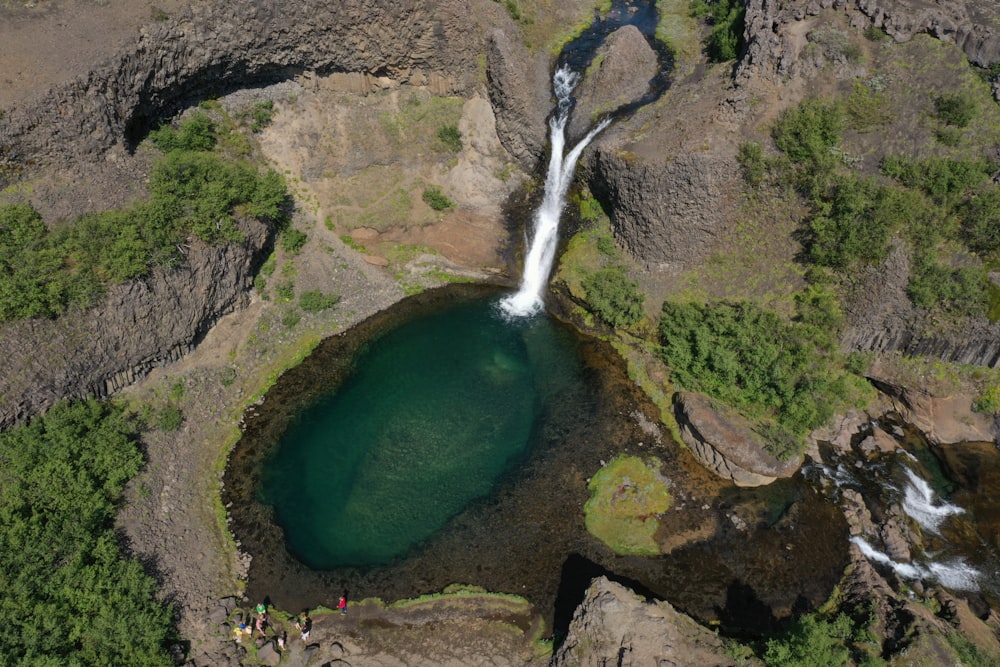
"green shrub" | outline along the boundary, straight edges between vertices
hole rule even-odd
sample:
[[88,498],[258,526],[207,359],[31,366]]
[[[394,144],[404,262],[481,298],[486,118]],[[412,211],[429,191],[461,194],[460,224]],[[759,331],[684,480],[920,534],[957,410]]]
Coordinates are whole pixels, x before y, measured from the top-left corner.
[[772,130],[772,136],[777,147],[794,162],[813,168],[830,162],[832,150],[840,143],[844,123],[843,114],[838,105],[824,102],[818,99],[812,98],[804,101],[798,106],[783,112]]
[[155,423],[157,429],[164,431],[175,431],[179,429],[183,423],[184,419],[182,411],[174,405],[166,405],[157,412]]
[[165,153],[176,150],[193,151],[211,151],[217,142],[213,122],[207,114],[199,111],[194,113],[188,118],[181,122],[176,129],[169,125],[164,125],[150,133],[149,138],[154,145]]
[[272,101],[268,100],[255,103],[250,114],[252,120],[250,130],[255,134],[261,132],[263,128],[270,124],[273,118],[274,112],[274,106]]
[[756,187],[760,185],[764,182],[767,172],[767,164],[763,154],[763,150],[760,144],[755,142],[748,142],[740,146],[737,158],[743,173],[744,181],[751,187]]
[[947,207],[957,204],[972,192],[988,182],[995,167],[985,160],[960,160],[938,157],[933,157],[920,160],[897,156],[888,156],[882,162],[881,169],[884,174],[897,180],[907,187],[922,190],[936,202]]
[[592,309],[602,320],[616,328],[633,326],[643,319],[643,307],[644,297],[636,283],[628,278],[625,266],[614,265],[597,270],[583,279],[582,285],[586,293],[586,298]]
[[992,384],[986,387],[980,396],[975,399],[972,404],[972,408],[974,412],[986,414],[1000,415],[1000,383],[996,384]]
[[962,239],[970,250],[984,256],[1000,254],[1000,186],[992,186],[972,195],[964,204],[960,211]]
[[156,601],[156,584],[138,561],[124,558],[119,549],[114,524],[115,505],[127,481],[138,472],[143,460],[133,437],[137,426],[119,409],[93,402],[59,403],[27,425],[0,433],[0,460],[4,461],[0,494],[0,576],[4,588],[0,616],[5,631],[0,634],[0,663],[26,665],[105,665],[168,666],[174,664],[165,648],[171,633],[171,609]]
[[958,92],[940,95],[933,99],[937,118],[946,124],[961,128],[967,127],[978,111],[975,99],[967,93]]
[[308,239],[308,235],[299,230],[292,227],[287,227],[281,232],[280,239],[280,244],[283,250],[288,253],[293,255],[299,253]]
[[455,206],[454,202],[445,195],[438,186],[431,186],[424,189],[422,196],[423,201],[435,211],[444,211]]
[[307,312],[317,312],[328,309],[336,305],[340,301],[340,296],[336,294],[327,294],[317,290],[308,290],[299,295],[299,305],[301,309]]
[[895,121],[896,116],[888,96],[878,87],[866,85],[855,80],[852,93],[846,101],[845,110],[849,126],[860,132],[870,132]]
[[917,258],[916,265],[912,270],[907,292],[914,305],[925,308],[940,308],[960,315],[981,316],[986,314],[986,288],[990,280],[982,267],[961,267],[953,268],[941,266],[931,256]]
[[844,641],[851,636],[852,626],[850,619],[845,615],[840,615],[830,623],[813,614],[809,614],[796,619],[788,630],[780,637],[768,640],[762,657],[767,667],[841,667],[850,664],[851,654]]
[[837,323],[838,310],[831,306],[826,295],[818,292],[802,298],[800,308],[802,323],[785,323],[776,314],[749,303],[684,304],[664,302],[659,326],[662,358],[670,366],[675,383],[683,388],[704,393],[738,409],[761,425],[761,431],[770,439],[773,453],[784,456],[801,451],[808,432],[826,423],[837,410],[847,409],[862,388],[845,373],[836,354],[823,352],[830,347],[828,339],[814,340],[815,330],[820,322]]
[[858,262],[875,263],[884,260],[888,253],[890,235],[899,223],[895,211],[892,191],[881,187],[873,179],[864,179],[853,176],[836,176],[832,182],[832,192],[828,200],[816,202],[818,211],[808,219],[807,251],[810,259],[817,264],[836,269],[844,269]]
[[283,302],[291,302],[295,297],[294,283],[290,281],[285,281],[275,286],[276,297]]
[[440,128],[437,133],[438,138],[446,149],[451,152],[461,152],[463,145],[461,133],[456,125],[447,125]]
[[707,54],[711,62],[725,62],[737,58],[744,45],[743,40],[745,8],[741,0],[713,0],[709,2],[702,0],[693,0],[689,6],[689,13],[696,18],[707,18],[712,28],[705,42]]

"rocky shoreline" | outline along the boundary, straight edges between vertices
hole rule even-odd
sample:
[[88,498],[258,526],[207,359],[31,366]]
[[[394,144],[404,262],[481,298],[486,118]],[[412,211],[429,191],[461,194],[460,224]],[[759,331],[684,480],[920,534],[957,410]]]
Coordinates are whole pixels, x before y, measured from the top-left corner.
[[[227,453],[239,436],[238,418],[283,370],[297,363],[321,338],[337,334],[406,297],[402,276],[428,288],[439,267],[485,281],[502,280],[503,227],[495,203],[460,201],[465,214],[417,230],[376,230],[371,238],[432,245],[443,255],[384,266],[391,260],[373,253],[360,253],[321,221],[334,208],[333,196],[300,163],[275,129],[259,138],[266,159],[296,176],[297,225],[309,230],[310,242],[297,261],[297,290],[334,285],[342,300],[335,311],[309,315],[289,327],[280,306],[253,293],[252,280],[275,245],[273,231],[248,219],[244,244],[190,248],[185,266],[113,289],[96,309],[54,320],[11,323],[0,328],[1,427],[25,420],[60,398],[116,395],[135,404],[159,404],[170,394],[185,418],[180,430],[144,433],[148,467],[131,483],[118,523],[130,547],[160,577],[164,597],[178,605],[179,652],[193,665],[277,664],[233,642],[230,632],[238,610],[253,602],[241,598],[248,560],[230,540],[218,491]],[[307,3],[286,11],[272,2],[182,7],[166,21],[145,22],[137,35],[37,101],[15,100],[0,119],[0,176],[8,199],[26,199],[49,211],[62,210],[56,182],[82,182],[75,195],[91,211],[141,190],[142,154],[132,152],[151,125],[201,98],[281,79],[294,81],[277,99],[300,112],[324,97],[387,93],[397,105],[403,89],[493,102],[491,112],[472,103],[463,109],[464,135],[481,134],[453,166],[427,156],[415,178],[441,177],[457,190],[510,194],[516,185],[497,175],[533,169],[544,152],[549,58],[528,50],[516,36],[519,29],[497,3],[460,0],[406,4],[359,0],[345,4]],[[651,294],[715,252],[731,230],[728,214],[738,207],[737,125],[749,119],[755,123],[801,96],[806,82],[826,66],[798,56],[807,30],[821,14],[855,28],[879,27],[899,42],[926,33],[960,46],[971,61],[984,67],[1000,63],[1000,41],[989,2],[931,9],[906,1],[751,2],[747,9],[748,48],[730,84],[701,69],[675,85],[681,93],[638,114],[595,144],[580,170],[591,189],[610,211],[616,238],[643,271]],[[332,615],[317,622],[314,648],[292,641],[286,665],[322,658],[336,664],[498,664],[547,664],[538,650],[538,616],[520,600],[512,610],[445,596],[401,611],[371,601],[352,606],[348,624]],[[593,664],[617,656],[620,664],[645,664],[653,657],[681,664],[735,664],[716,637],[664,603],[649,602],[607,580],[595,580],[552,664]],[[958,336],[919,318],[905,302],[905,258],[896,253],[873,271],[850,306],[844,349],[921,354],[990,367],[1000,364],[998,324],[980,321]],[[938,589],[924,592],[944,610],[936,615],[905,596],[900,581],[880,575],[854,544],[843,589],[861,603],[875,600],[878,629],[888,638],[915,631],[927,654],[945,652],[943,637],[954,627],[997,650],[998,616]],[[1000,423],[971,413],[969,397],[935,396],[873,372],[872,382],[888,396],[878,410],[896,410],[939,443],[997,439]],[[866,426],[883,412],[847,416],[816,440],[868,453],[894,444]],[[888,521],[878,526],[857,502],[845,511],[853,526],[882,534],[888,550],[900,557],[914,540]],[[132,181],[87,185],[85,174],[102,161],[134,175]],[[642,46],[625,34],[620,40],[633,60],[644,58]],[[447,253],[474,228],[482,232],[453,259]],[[759,483],[743,451],[737,476]],[[716,446],[704,457],[732,472]],[[791,474],[769,463],[767,479]],[[591,109],[606,103],[595,90]],[[419,647],[398,638],[421,636]],[[702,412],[702,427],[715,416]]]

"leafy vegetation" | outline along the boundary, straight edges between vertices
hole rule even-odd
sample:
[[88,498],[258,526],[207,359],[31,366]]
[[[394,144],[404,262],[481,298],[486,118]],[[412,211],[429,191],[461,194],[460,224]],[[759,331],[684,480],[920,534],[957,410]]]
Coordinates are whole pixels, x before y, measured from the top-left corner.
[[125,209],[83,215],[65,229],[49,230],[38,213],[27,204],[0,205],[0,321],[41,316],[55,318],[71,306],[91,306],[109,283],[118,283],[145,276],[153,266],[171,266],[182,261],[180,248],[192,235],[209,244],[242,239],[235,218],[246,214],[282,225],[287,219],[289,196],[283,178],[274,171],[261,173],[249,163],[227,160],[210,150],[217,144],[209,115],[198,112],[176,128],[165,126],[151,134],[151,142],[167,151],[155,164],[149,177],[150,198]]
[[995,222],[1000,209],[1000,187],[989,180],[996,166],[983,159],[885,157],[879,176],[866,177],[843,167],[850,162],[840,148],[840,133],[844,126],[844,116],[839,105],[811,99],[782,114],[771,133],[786,162],[765,160],[747,146],[740,155],[747,181],[759,181],[765,169],[774,167],[803,195],[810,210],[803,233],[807,258],[815,265],[829,269],[846,278],[859,264],[877,264],[886,259],[894,239],[906,240],[913,255],[908,295],[915,305],[961,316],[991,314],[992,289],[984,263],[975,261],[971,252],[989,260],[1000,251],[1000,232]]
[[128,479],[137,473],[143,460],[132,436],[136,426],[118,409],[92,401],[56,405],[46,414],[21,427],[0,434],[0,578],[3,594],[0,616],[5,631],[0,634],[0,659],[4,664],[59,665],[173,665],[165,647],[171,632],[171,610],[155,601],[156,584],[135,560],[122,559],[113,527],[114,504]]
[[593,476],[588,485],[592,495],[584,507],[586,529],[618,553],[625,554],[658,555],[660,551],[654,537],[659,524],[656,517],[669,509],[673,502],[666,481],[659,473],[661,462],[655,458],[645,461],[635,456],[618,456]]
[[937,118],[946,124],[961,128],[966,128],[976,115],[977,111],[975,101],[969,94],[960,92],[943,94],[935,97],[934,102]]
[[318,290],[308,290],[299,295],[299,305],[301,309],[307,312],[317,312],[331,308],[339,302],[341,296],[334,294],[330,294],[324,293]]
[[447,125],[440,127],[436,135],[446,149],[451,152],[460,152],[463,146],[462,137],[461,133],[456,125]]
[[604,267],[584,277],[582,283],[588,303],[596,314],[607,323],[616,328],[633,326],[642,320],[644,313],[643,309],[644,295],[639,289],[638,284],[628,278],[626,268],[622,265],[616,264]]
[[786,322],[776,314],[749,303],[718,303],[706,305],[664,302],[660,322],[661,356],[672,370],[674,382],[687,389],[704,393],[739,409],[757,424],[759,430],[769,441],[775,456],[786,457],[800,452],[805,445],[805,436],[864,395],[865,388],[862,382],[845,371],[833,344],[841,318],[835,299],[818,286],[797,298],[798,315],[795,322]]
[[299,253],[308,239],[308,235],[299,230],[289,226],[282,230],[279,239],[281,248],[286,252],[293,255]]
[[454,207],[455,203],[443,193],[439,187],[435,186],[429,186],[424,189],[422,196],[423,201],[435,211],[443,211],[448,209]]
[[782,636],[768,640],[762,657],[767,667],[841,667],[850,664],[850,652],[844,641],[849,639],[853,631],[853,625],[849,617],[842,614],[830,621],[825,620],[813,613],[797,618]]
[[744,47],[743,39],[745,15],[745,7],[740,0],[692,0],[690,7],[691,15],[708,20],[711,30],[705,42],[706,51],[711,62],[724,62],[735,59]]

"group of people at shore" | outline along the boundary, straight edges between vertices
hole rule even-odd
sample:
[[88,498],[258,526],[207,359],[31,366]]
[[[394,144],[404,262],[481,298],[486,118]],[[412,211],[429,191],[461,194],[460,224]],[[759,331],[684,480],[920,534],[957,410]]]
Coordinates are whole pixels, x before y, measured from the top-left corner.
[[[234,630],[234,640],[238,643],[242,643],[244,637],[253,638],[255,635],[258,647],[263,645],[268,640],[268,631],[272,628],[269,616],[267,602],[261,602],[256,605],[252,615],[252,623],[242,622]],[[307,643],[312,629],[312,620],[309,615],[308,610],[304,610],[294,618],[294,626],[299,633],[302,641]],[[283,629],[279,632],[276,626],[274,638],[279,652],[287,647],[287,632]],[[345,593],[338,601],[337,609],[341,615],[345,615],[347,611],[347,597]]]

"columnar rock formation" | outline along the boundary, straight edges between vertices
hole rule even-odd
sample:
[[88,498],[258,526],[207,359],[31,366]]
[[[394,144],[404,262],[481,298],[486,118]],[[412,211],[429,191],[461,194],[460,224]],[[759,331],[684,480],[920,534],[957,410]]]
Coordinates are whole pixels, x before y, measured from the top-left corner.
[[49,92],[37,105],[8,111],[0,128],[0,166],[16,167],[65,160],[94,159],[116,144],[134,145],[160,119],[185,105],[224,91],[289,77],[302,72],[356,72],[388,75],[398,80],[420,84],[436,83],[439,89],[467,91],[476,79],[476,55],[482,52],[482,28],[476,24],[469,0],[445,0],[389,2],[378,0],[315,1],[285,3],[272,0],[195,3],[175,19],[146,26],[136,41],[87,75]]

